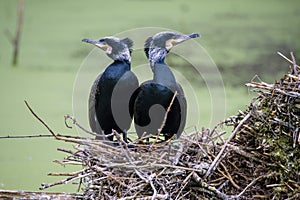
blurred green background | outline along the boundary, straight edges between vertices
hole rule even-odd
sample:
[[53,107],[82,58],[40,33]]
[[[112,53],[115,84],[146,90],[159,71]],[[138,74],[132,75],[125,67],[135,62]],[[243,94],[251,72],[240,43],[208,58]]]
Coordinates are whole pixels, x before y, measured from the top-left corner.
[[[147,27],[162,27],[179,31],[184,33],[201,32],[202,38],[197,40],[207,51],[218,67],[224,81],[226,92],[226,104],[227,116],[237,113],[239,109],[243,110],[251,98],[243,84],[257,75],[266,82],[272,82],[288,70],[289,64],[276,54],[277,50],[288,56],[291,50],[299,59],[300,35],[300,14],[299,10],[300,2],[296,0],[267,0],[263,1],[257,0],[248,1],[244,0],[213,1],[195,0],[188,1],[180,0],[174,0],[154,1],[150,0],[96,1],[75,1],[71,0],[59,1],[25,0],[24,21],[20,47],[19,63],[16,67],[12,67],[12,57],[13,49],[6,32],[15,33],[17,21],[17,0],[0,0],[0,89],[1,93],[0,110],[0,135],[17,135],[48,134],[46,130],[27,110],[23,101],[27,99],[33,108],[57,133],[76,134],[76,131],[65,128],[63,118],[64,114],[72,114],[72,91],[77,72],[81,64],[92,48],[81,43],[82,37],[97,38],[116,34],[129,29]],[[65,168],[52,162],[56,159],[61,159],[66,155],[56,151],[57,146],[71,148],[68,144],[56,141],[51,138],[43,139],[0,139],[0,189],[37,190],[41,183],[56,181],[61,178],[55,177],[47,177],[47,173],[54,171],[71,171],[76,169],[69,167]],[[210,111],[206,106],[208,102],[203,101],[199,103],[203,111],[204,120],[198,126],[208,126],[208,119],[204,119]],[[58,186],[49,191],[62,191],[75,192],[76,186]],[[170,65],[174,65],[178,62],[184,64],[171,54],[167,61]],[[183,73],[191,78],[195,82],[190,71],[185,69]],[[201,96],[204,89],[199,86],[197,94]],[[180,67],[175,68],[180,71]]]

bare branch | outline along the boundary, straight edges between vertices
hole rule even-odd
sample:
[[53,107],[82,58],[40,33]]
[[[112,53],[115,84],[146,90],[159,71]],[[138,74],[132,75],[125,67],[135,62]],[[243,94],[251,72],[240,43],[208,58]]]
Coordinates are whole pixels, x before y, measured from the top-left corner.
[[68,125],[67,120],[70,119],[74,125],[75,125],[86,133],[87,133],[94,136],[99,137],[107,138],[108,137],[113,136],[113,132],[112,134],[104,135],[102,135],[92,132],[88,130],[82,126],[77,122],[76,118],[70,115],[66,115],[64,116],[65,122],[65,124],[67,128],[72,128],[72,127]]
[[161,132],[165,125],[167,118],[168,114],[170,111],[175,99],[177,95],[177,91],[175,91],[170,103],[168,107],[164,116],[164,118],[162,122],[161,127],[159,129],[155,139],[152,144],[151,146],[155,145],[155,144],[157,141],[161,133]]
[[250,118],[251,114],[249,113],[242,119],[244,120],[241,120],[237,127],[233,130],[230,136],[226,141],[222,148],[212,163],[206,173],[204,177],[204,179],[208,178],[208,177],[211,173],[211,171],[215,169],[218,165],[218,164],[220,161],[220,159],[223,153],[227,147],[228,143],[234,138],[237,132],[243,124],[246,121]]
[[14,46],[13,61],[13,65],[15,66],[17,65],[19,50],[20,37],[21,37],[23,23],[24,9],[24,0],[19,0],[18,7],[18,16],[17,29],[16,34],[14,40]]
[[60,193],[50,192],[33,192],[17,190],[0,190],[0,198],[3,199],[74,199],[81,198],[81,195],[77,194]]
[[58,139],[56,135],[48,125],[37,115],[29,105],[26,100],[24,101],[26,105],[29,110],[34,116],[37,120],[41,122],[47,129],[56,139]]

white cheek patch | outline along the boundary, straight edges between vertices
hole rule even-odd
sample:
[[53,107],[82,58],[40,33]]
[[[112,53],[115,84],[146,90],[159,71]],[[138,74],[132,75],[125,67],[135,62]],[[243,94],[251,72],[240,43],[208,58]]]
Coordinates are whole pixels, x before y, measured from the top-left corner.
[[172,40],[171,38],[169,41],[168,39],[165,43],[165,47],[168,51],[169,50],[173,47]]
[[107,46],[106,53],[109,54],[113,53],[112,52],[112,47],[108,45]]

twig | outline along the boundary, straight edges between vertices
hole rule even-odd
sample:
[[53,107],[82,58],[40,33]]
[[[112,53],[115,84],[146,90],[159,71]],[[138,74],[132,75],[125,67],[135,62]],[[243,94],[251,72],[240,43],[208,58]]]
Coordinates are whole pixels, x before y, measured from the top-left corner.
[[185,144],[183,143],[178,144],[180,145],[180,146],[175,156],[174,157],[173,161],[172,159],[172,164],[175,165],[177,165],[181,156],[183,152],[183,150],[185,146]]
[[52,162],[57,163],[64,166],[68,164],[71,165],[82,165],[82,162],[78,161],[73,161],[65,160],[61,161],[59,160],[55,160]]
[[71,129],[72,127],[67,124],[67,119],[70,119],[74,125],[75,125],[86,133],[87,133],[94,136],[99,137],[107,138],[108,137],[113,136],[113,133],[108,135],[103,135],[92,132],[88,130],[82,126],[77,122],[76,118],[68,114],[69,115],[66,115],[64,116],[65,122],[66,127]]
[[252,154],[242,150],[239,147],[229,144],[228,143],[227,147],[234,151],[238,154],[245,157],[258,162],[265,164],[269,166],[274,166],[274,164],[272,163],[268,163],[262,160],[257,158],[256,156]]
[[243,124],[244,122],[248,120],[251,115],[249,112],[243,119],[244,120],[241,120],[237,127],[233,130],[229,138],[228,138],[220,151],[210,166],[205,175],[204,178],[205,179],[210,175],[211,171],[217,167],[219,162],[220,162],[220,159],[228,144],[231,140],[232,139],[234,138],[237,132]]
[[182,183],[181,186],[180,191],[179,191],[177,196],[176,196],[175,200],[179,199],[180,195],[185,188],[189,182],[187,181],[190,179],[194,172],[191,172],[185,179]]
[[229,197],[225,194],[216,189],[215,187],[211,186],[208,184],[202,181],[202,179],[195,173],[194,172],[192,176],[193,178],[201,187],[206,189],[207,190],[212,192],[216,194],[217,196],[218,197],[222,199],[226,199],[227,200],[228,198]]
[[53,172],[48,174],[48,176],[75,176],[81,174],[85,172],[85,169],[77,171],[76,172],[64,173],[57,173]]
[[298,81],[300,81],[300,77],[298,76],[293,75],[291,74],[287,74],[287,76]]
[[14,66],[17,65],[19,50],[20,37],[21,35],[23,23],[24,9],[24,0],[19,0],[18,7],[18,15],[17,30],[16,34],[14,38],[14,47],[13,60],[13,64]]
[[57,148],[57,150],[63,152],[73,155],[75,153],[73,151],[62,148]]
[[300,93],[290,92],[277,88],[276,89],[272,83],[272,85],[264,83],[260,83],[252,82],[250,83],[244,84],[248,87],[258,88],[267,90],[271,91],[275,91],[282,94],[292,97],[296,97],[298,98],[300,97]]
[[83,143],[88,140],[86,139],[78,139],[74,137],[66,136],[68,137],[59,136],[53,132],[53,130],[38,116],[29,105],[26,100],[24,101],[27,107],[37,120],[41,122],[47,129],[55,138],[55,139],[60,140],[62,140],[66,142],[70,142],[82,144]]
[[[136,195],[134,195],[132,196],[126,197],[118,199],[119,200],[133,200],[131,199],[140,200],[152,200],[152,196],[145,197],[141,198],[137,198]],[[167,199],[166,195],[157,194],[156,197],[156,199]]]
[[233,197],[239,199],[246,191],[247,189],[253,185],[259,180],[262,178],[269,177],[275,174],[273,171],[272,173],[271,173],[267,175],[262,175],[252,180],[244,189],[244,190],[237,195]]
[[293,66],[293,70],[294,74],[298,77],[298,73],[297,68],[295,57],[294,58],[293,52],[290,52],[292,58]]
[[24,101],[27,107],[34,116],[34,117],[40,121],[48,130],[57,140],[58,138],[56,135],[48,125],[37,115],[29,105],[26,100]]
[[226,178],[227,178],[236,189],[240,189],[240,187],[236,184],[232,178],[231,174],[229,173],[227,168],[226,167],[221,161],[220,164],[224,169],[225,171],[225,173],[219,169],[219,172]]
[[42,184],[40,188],[38,189],[42,190],[46,189],[50,187],[52,187],[56,185],[67,184],[74,181],[78,179],[80,179],[87,176],[90,176],[96,173],[94,172],[90,172],[92,173],[87,173],[79,175],[80,176],[76,175],[71,177],[65,178],[67,179],[62,180],[49,184]]
[[[93,171],[98,172],[99,172],[103,174],[109,178],[114,180],[116,182],[124,187],[127,187],[125,188],[130,189],[130,187],[124,183],[119,180],[126,179],[127,179],[127,180],[131,178],[123,177],[119,177],[115,176],[108,172],[106,172],[101,168],[96,166],[95,169],[97,169]],[[90,168],[93,169],[93,167]]]
[[153,183],[153,181],[152,181],[155,176],[154,172],[153,174],[150,175],[148,179],[149,182],[153,191],[153,194],[151,200],[155,200],[157,195],[157,191]]
[[[292,60],[289,59],[280,52],[277,52],[278,56],[279,55],[289,62],[289,63],[294,64]],[[299,69],[300,67],[300,66],[296,65]]]
[[78,194],[59,193],[55,192],[34,192],[18,190],[0,190],[0,199],[78,199],[82,199],[82,195]]
[[28,138],[36,138],[49,137],[53,137],[52,133],[51,135],[47,134],[49,135],[45,134],[46,135],[41,134],[39,135],[23,135],[25,136],[21,135],[16,136],[12,135],[13,136],[9,135],[5,136],[0,136],[0,139],[18,139],[23,138],[21,139]]
[[171,107],[172,106],[177,95],[177,91],[175,91],[171,101],[168,107],[164,116],[164,118],[160,127],[157,134],[155,139],[150,147],[150,148],[155,144],[159,137],[163,128],[164,128],[167,118],[169,111],[170,113]]
[[[298,77],[298,72],[295,58],[293,54],[293,52],[290,53],[292,58],[293,64],[293,71],[296,77]],[[300,88],[300,82],[298,82],[298,88]]]
[[[14,135],[0,136],[0,139],[20,139],[20,138],[24,139],[37,138],[44,138],[53,137],[53,135],[51,134],[41,134],[37,135],[16,135],[16,136]],[[64,135],[60,134],[56,134],[57,137],[73,138],[76,139],[86,139],[83,137],[76,136]]]
[[156,181],[158,185],[162,188],[165,194],[165,199],[168,199],[169,194],[168,193],[163,183],[162,183],[158,181]]
[[[136,165],[133,162],[132,156],[131,158],[130,155],[127,145],[121,138],[119,134],[120,133],[117,133],[114,129],[113,132],[115,135],[119,143],[123,144],[119,146],[121,146],[121,150],[122,150],[127,160],[133,165]],[[148,179],[144,177],[140,171],[138,169],[134,168],[134,170],[139,177],[147,183],[148,183]]]
[[82,185],[83,179],[84,178],[80,178],[77,190],[77,194],[80,190]]

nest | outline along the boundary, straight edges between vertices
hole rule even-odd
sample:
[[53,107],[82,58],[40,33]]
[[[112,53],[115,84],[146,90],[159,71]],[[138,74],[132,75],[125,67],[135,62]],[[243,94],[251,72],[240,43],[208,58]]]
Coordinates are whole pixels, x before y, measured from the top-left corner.
[[[142,140],[137,140],[128,144],[123,142],[118,132],[113,132],[117,139],[117,145],[112,145],[107,142],[94,140],[87,138],[80,138],[55,135],[56,139],[74,143],[74,150],[59,149],[68,155],[62,160],[57,162],[63,165],[81,165],[82,169],[72,173],[49,173],[53,176],[68,176],[63,180],[49,184],[43,184],[41,189],[45,189],[59,184],[76,183],[82,192],[77,198],[92,199],[208,199],[212,198],[221,199],[300,199],[300,135],[300,69],[293,59],[290,72],[273,84],[269,84],[262,82],[253,82],[245,84],[258,94],[245,111],[241,111],[236,115],[225,120],[213,129],[204,129],[187,134],[183,134],[179,139],[163,142],[157,137],[153,138],[153,143],[143,145]],[[226,138],[222,126],[228,126],[233,128],[232,132],[228,133]],[[78,125],[75,119],[68,117],[72,119],[74,123]]]

